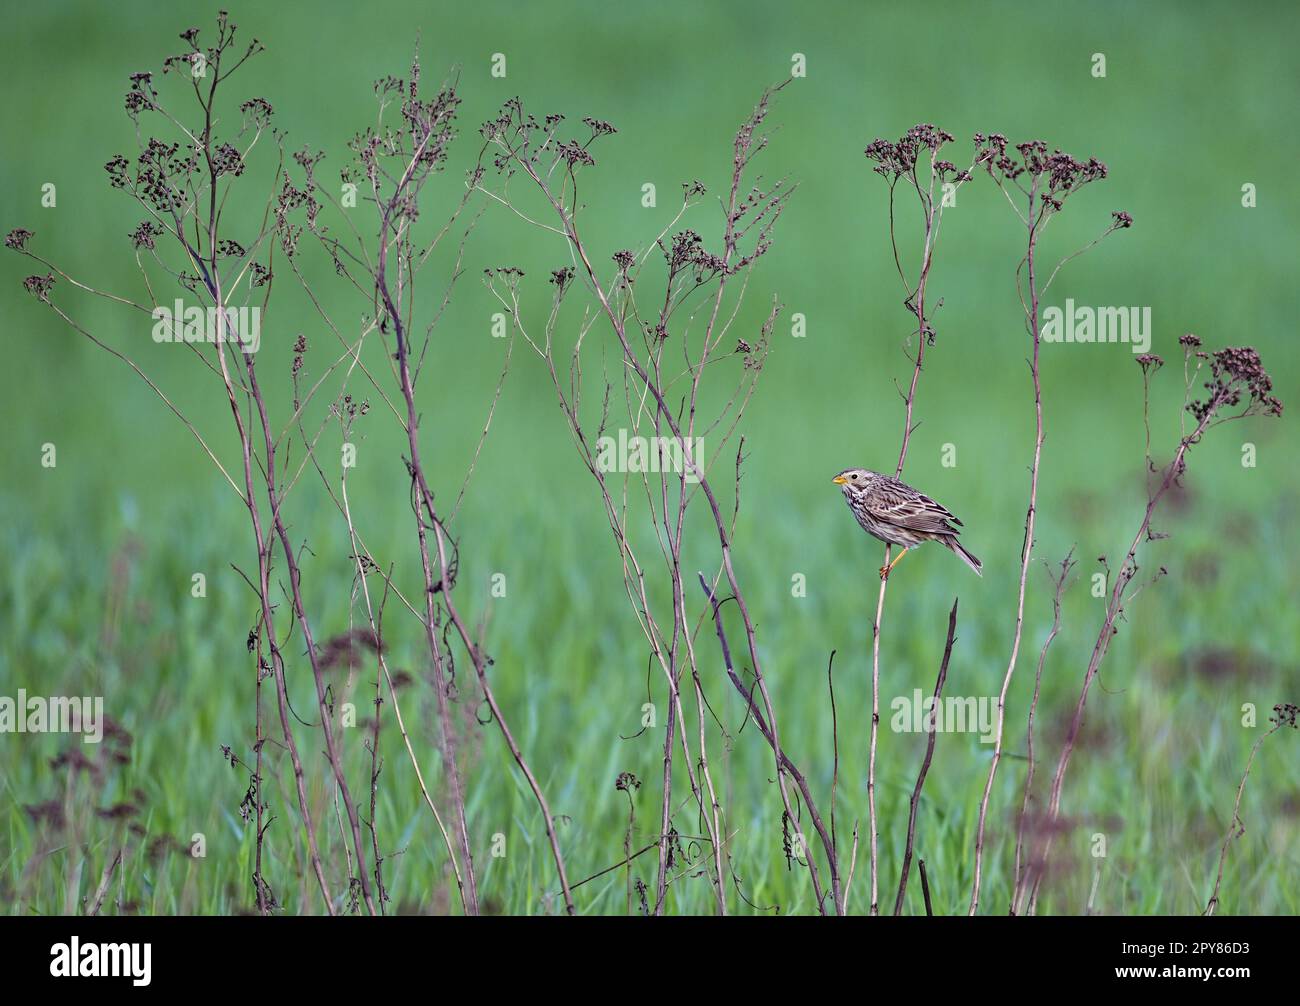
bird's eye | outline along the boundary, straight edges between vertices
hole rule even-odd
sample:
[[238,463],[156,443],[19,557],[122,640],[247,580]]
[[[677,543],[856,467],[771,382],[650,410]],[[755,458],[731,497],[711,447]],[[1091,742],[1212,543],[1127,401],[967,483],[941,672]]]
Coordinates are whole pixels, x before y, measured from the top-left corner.
[[852,480],[857,480],[859,476],[855,473],[851,475]]

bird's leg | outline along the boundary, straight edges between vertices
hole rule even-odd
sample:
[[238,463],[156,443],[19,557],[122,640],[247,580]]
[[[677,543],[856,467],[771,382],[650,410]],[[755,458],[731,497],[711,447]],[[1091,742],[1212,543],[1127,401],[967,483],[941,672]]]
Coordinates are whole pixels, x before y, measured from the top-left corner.
[[881,580],[885,580],[893,569],[907,552],[908,548],[904,547],[900,552],[888,565],[882,566],[879,571]]

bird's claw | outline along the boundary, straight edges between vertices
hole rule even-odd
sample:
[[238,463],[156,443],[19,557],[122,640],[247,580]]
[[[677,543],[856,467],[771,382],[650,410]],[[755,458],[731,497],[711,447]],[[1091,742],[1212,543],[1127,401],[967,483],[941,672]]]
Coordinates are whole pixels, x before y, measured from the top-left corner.
[[886,580],[890,572],[890,566],[881,566],[878,571],[882,582]]

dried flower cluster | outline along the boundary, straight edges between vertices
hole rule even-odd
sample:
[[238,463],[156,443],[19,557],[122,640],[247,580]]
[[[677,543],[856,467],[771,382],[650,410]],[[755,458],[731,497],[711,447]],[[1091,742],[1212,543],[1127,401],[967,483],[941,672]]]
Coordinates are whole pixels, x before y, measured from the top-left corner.
[[919,156],[927,149],[930,153],[933,169],[942,180],[968,181],[971,177],[969,170],[958,170],[952,162],[936,158],[939,150],[954,139],[953,135],[930,124],[919,124],[909,129],[899,140],[893,142],[880,138],[873,140],[864,150],[866,157],[876,163],[875,172],[894,181],[904,177],[916,177]]
[[1210,369],[1209,380],[1205,381],[1206,396],[1189,404],[1188,409],[1197,420],[1201,421],[1222,409],[1235,407],[1245,401],[1245,408],[1235,418],[1247,415],[1262,415],[1281,416],[1283,403],[1272,393],[1272,381],[1263,366],[1257,351],[1249,347],[1228,347],[1211,353],[1195,350],[1196,357],[1207,362]]

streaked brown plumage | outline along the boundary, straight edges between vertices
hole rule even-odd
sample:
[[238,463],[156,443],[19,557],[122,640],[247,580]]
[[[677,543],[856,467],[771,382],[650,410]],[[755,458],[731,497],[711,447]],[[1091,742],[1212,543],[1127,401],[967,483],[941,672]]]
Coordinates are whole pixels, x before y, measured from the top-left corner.
[[927,541],[937,541],[962,558],[977,574],[982,576],[982,563],[957,540],[962,522],[939,503],[895,478],[865,469],[847,469],[832,480],[841,486],[846,500],[860,526],[877,539],[903,549],[889,565],[880,567],[881,580],[885,579],[908,549]]

